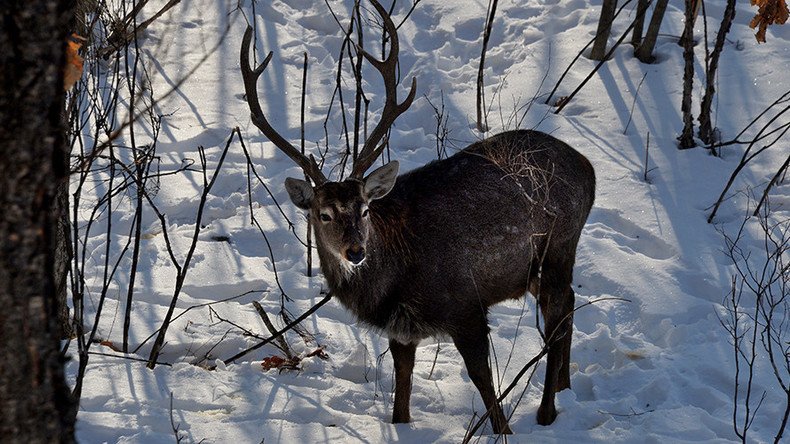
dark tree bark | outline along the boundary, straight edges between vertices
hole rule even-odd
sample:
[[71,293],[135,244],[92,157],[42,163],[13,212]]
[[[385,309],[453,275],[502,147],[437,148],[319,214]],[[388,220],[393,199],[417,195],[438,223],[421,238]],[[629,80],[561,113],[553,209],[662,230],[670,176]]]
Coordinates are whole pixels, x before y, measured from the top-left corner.
[[653,53],[662,21],[668,4],[668,0],[658,0],[654,9],[648,29],[641,44],[635,51],[635,55],[642,63],[652,63],[654,59]]
[[489,131],[485,109],[484,86],[484,74],[485,58],[488,44],[492,30],[493,22],[495,17],[498,0],[490,0],[488,14],[483,39],[483,43],[477,79],[477,100],[476,104],[477,114],[477,130],[482,133]]
[[[694,57],[694,45],[693,38],[685,39],[684,52],[684,64],[683,91],[681,109],[684,125],[682,133],[678,138],[680,150],[694,147],[695,143],[693,137],[693,119],[691,110],[692,104],[692,91],[694,71],[693,69]],[[685,19],[684,34],[689,35],[693,32],[693,16],[694,0],[685,0]]]
[[693,39],[693,27],[697,18],[702,1],[700,0],[692,0],[692,4],[691,6],[692,10],[691,21],[691,26],[688,31],[684,30],[684,32],[678,41],[678,45],[685,48],[686,40],[689,39]]
[[0,408],[0,435],[4,442],[74,442],[73,407],[65,381],[59,343],[58,305],[55,296],[53,240],[55,226],[53,206],[58,182],[67,180],[67,172],[59,158],[63,150],[62,112],[64,101],[62,68],[64,64],[65,44],[72,15],[70,2],[51,0],[5,0],[0,5],[0,89],[0,144],[3,150],[0,160],[0,286]]
[[617,0],[603,0],[603,3],[597,30],[590,57],[593,60],[602,61],[606,53],[606,49],[617,5]]
[[[69,198],[68,194],[69,186],[68,180],[61,180],[57,185],[56,195],[53,207],[53,223],[55,228],[53,242],[54,265],[53,269],[60,334],[60,339],[69,339],[74,332],[68,306],[68,274],[72,257],[70,232],[69,203]],[[56,167],[68,172],[69,164],[69,154],[64,144],[58,156],[52,160],[60,164]]]
[[632,46],[636,49],[641,45],[646,11],[650,4],[650,0],[638,0],[636,21],[634,27],[632,34],[632,38],[631,42]]
[[735,0],[728,0],[724,15],[709,62],[706,74],[706,89],[701,104],[700,114],[698,118],[700,124],[699,133],[700,139],[706,144],[711,145],[715,143],[713,135],[713,129],[710,115],[711,111],[712,100],[715,93],[715,77],[721,52],[722,52],[726,37],[729,31],[735,15]]

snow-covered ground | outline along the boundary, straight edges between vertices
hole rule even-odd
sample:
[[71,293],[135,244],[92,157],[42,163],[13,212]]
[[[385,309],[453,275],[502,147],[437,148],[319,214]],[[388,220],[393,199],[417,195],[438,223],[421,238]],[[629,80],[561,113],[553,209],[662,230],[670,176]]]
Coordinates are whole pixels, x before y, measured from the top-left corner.
[[[737,182],[712,225],[705,220],[745,147],[727,146],[717,158],[700,149],[678,151],[676,137],[681,133],[682,49],[675,43],[683,28],[682,1],[669,4],[656,49],[657,63],[646,66],[633,58],[631,45],[622,45],[559,116],[537,99],[520,125],[554,134],[584,154],[594,165],[598,177],[596,202],[580,240],[574,278],[578,306],[600,298],[614,298],[584,307],[576,313],[571,358],[571,389],[557,394],[557,422],[547,427],[536,425],[545,362],[528,383],[525,377],[503,406],[511,416],[512,442],[729,442],[737,439],[732,426],[734,363],[730,337],[719,321],[733,272],[720,231],[734,234],[750,204],[740,191],[752,185],[759,193],[790,151],[788,138],[753,161]],[[391,425],[393,370],[386,339],[361,325],[334,300],[302,323],[316,338],[308,344],[291,332],[287,342],[303,356],[321,346],[330,359],[304,358],[299,371],[262,370],[261,361],[279,350],[266,346],[226,366],[218,362],[258,342],[218,316],[267,337],[268,333],[251,303],[258,300],[279,325],[280,292],[273,270],[290,299],[285,305],[295,317],[322,299],[323,279],[314,263],[315,278],[306,278],[306,251],[264,187],[253,182],[254,213],[272,244],[273,260],[258,228],[251,223],[247,197],[247,163],[240,144],[234,140],[204,212],[199,242],[176,311],[254,291],[226,302],[190,310],[170,326],[161,360],[173,364],[148,370],[143,362],[91,355],[76,428],[79,442],[173,442],[172,417],[189,442],[235,443],[388,442],[460,442],[471,419],[485,409],[452,343],[425,340],[417,350],[410,425]],[[205,63],[156,109],[166,116],[158,144],[163,171],[174,170],[204,145],[211,170],[234,127],[239,127],[259,173],[302,238],[306,228],[305,218],[289,201],[282,180],[302,172],[251,124],[237,58],[246,17],[256,20],[258,58],[272,49],[276,55],[258,85],[264,107],[279,132],[298,144],[302,53],[307,52],[310,63],[306,119],[308,150],[324,140],[324,120],[331,98],[342,35],[325,2],[309,0],[258,1],[254,13],[248,1],[186,0],[149,27],[140,41],[156,94],[165,92],[209,53]],[[436,158],[434,105],[444,101],[451,153],[482,137],[474,128],[475,85],[487,4],[485,0],[422,0],[400,29],[402,79],[417,77],[417,100],[394,125],[391,156],[407,171]],[[510,117],[536,95],[545,95],[596,30],[601,2],[586,0],[502,0],[499,4],[487,55],[485,79],[492,133],[517,127]],[[759,46],[747,25],[754,12],[747,2],[738,2],[736,18],[723,54],[718,79],[714,118],[724,140],[730,139],[790,85],[790,25],[768,29],[768,42]],[[172,297],[175,275],[156,216],[150,210],[144,216],[142,248],[130,341],[135,347],[159,327]],[[504,388],[542,346],[534,324],[536,305],[530,297],[495,307],[490,316],[496,382]],[[199,172],[163,177],[156,201],[167,217],[169,233],[179,258],[184,258],[192,234],[201,181]],[[773,441],[786,404],[769,367],[761,365],[755,369],[754,397],[766,396],[748,436],[758,442]],[[129,262],[123,261],[103,311],[98,337],[120,344]],[[583,56],[573,67],[557,93],[568,95],[596,64]],[[383,93],[379,79],[366,67],[371,112],[378,113]],[[706,1],[710,40],[715,37],[725,0]],[[790,190],[786,182],[773,189],[773,209],[787,218]],[[85,246],[98,271],[105,250],[99,229]],[[703,46],[696,50],[695,116],[702,96]],[[629,24],[636,5],[630,5],[616,21],[610,46]],[[126,201],[114,215],[118,233],[126,232],[132,220]],[[328,2],[346,24],[352,0]],[[411,6],[411,1],[398,0],[392,16],[400,23]],[[648,183],[642,179],[648,133],[650,170]],[[762,245],[752,231],[744,246],[759,252]],[[211,372],[193,364],[205,357],[218,367]],[[230,30],[215,52],[210,52],[228,25]],[[146,359],[152,339],[136,353]],[[342,123],[333,120],[328,131],[336,135]],[[703,21],[697,20],[695,36],[703,36]],[[496,439],[487,426],[482,441]],[[116,353],[97,344],[92,351]],[[632,120],[624,133],[635,96]],[[67,367],[73,380],[77,365]]]

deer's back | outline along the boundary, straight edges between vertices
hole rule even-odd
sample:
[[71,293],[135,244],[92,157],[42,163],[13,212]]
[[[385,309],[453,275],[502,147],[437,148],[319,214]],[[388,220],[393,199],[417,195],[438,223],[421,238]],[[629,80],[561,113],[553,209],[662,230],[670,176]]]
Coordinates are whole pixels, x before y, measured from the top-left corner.
[[[398,202],[406,207],[407,226],[420,238],[419,244],[441,246],[440,251],[446,251],[456,246],[468,247],[483,244],[498,245],[501,240],[533,240],[542,233],[553,230],[553,240],[559,242],[578,235],[585,222],[594,199],[595,177],[592,167],[585,157],[563,142],[549,135],[537,131],[522,130],[503,133],[471,145],[448,159],[433,162],[399,177],[394,189],[384,200]],[[478,249],[480,253],[493,253],[492,247]]]

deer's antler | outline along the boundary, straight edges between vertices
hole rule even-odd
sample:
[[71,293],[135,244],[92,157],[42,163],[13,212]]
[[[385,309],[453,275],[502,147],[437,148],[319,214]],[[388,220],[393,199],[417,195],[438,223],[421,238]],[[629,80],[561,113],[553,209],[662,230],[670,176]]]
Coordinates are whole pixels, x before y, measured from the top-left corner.
[[270,124],[263,113],[259,100],[257,90],[257,81],[266,68],[272,57],[273,53],[269,53],[263,62],[254,69],[250,63],[249,54],[253,31],[252,27],[248,26],[243,37],[240,56],[241,69],[247,102],[250,109],[252,121],[268,139],[272,142],[284,153],[301,167],[301,168],[313,182],[317,186],[326,182],[327,180],[312,155],[308,158],[281,136]]
[[409,108],[416,94],[416,76],[412,80],[410,92],[404,101],[399,104],[397,100],[397,88],[396,73],[398,60],[399,44],[396,27],[389,14],[377,0],[369,0],[382,18],[385,30],[390,37],[390,51],[387,57],[381,62],[358,46],[359,51],[368,61],[375,68],[380,72],[383,78],[386,92],[385,103],[380,120],[365,142],[354,163],[351,177],[360,179],[381,153],[385,144],[378,145],[391,126],[398,117]]

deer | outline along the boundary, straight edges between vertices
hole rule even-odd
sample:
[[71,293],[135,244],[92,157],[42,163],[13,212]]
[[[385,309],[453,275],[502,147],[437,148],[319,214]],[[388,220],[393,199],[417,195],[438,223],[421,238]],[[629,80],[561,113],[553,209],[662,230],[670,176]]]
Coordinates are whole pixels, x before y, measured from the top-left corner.
[[544,322],[544,339],[548,347],[544,389],[537,413],[537,423],[549,426],[556,418],[555,393],[570,387],[569,369],[575,295],[571,286],[577,245],[595,197],[595,172],[590,162],[579,152],[553,136],[534,130],[518,130],[501,133],[474,143],[451,156],[399,175],[399,164],[395,159],[365,175],[383,151],[385,136],[395,120],[409,108],[417,91],[414,77],[407,97],[400,103],[397,97],[396,69],[399,47],[396,27],[386,10],[375,0],[370,0],[390,38],[389,53],[381,61],[358,47],[357,51],[382,75],[386,91],[380,119],[363,144],[347,180],[329,181],[313,156],[304,155],[273,128],[261,109],[256,83],[272,57],[272,51],[258,67],[251,66],[249,58],[252,29],[248,27],[242,41],[240,59],[244,86],[252,123],[305,173],[307,180],[287,177],[284,185],[292,203],[305,212],[313,227],[321,271],[334,297],[363,324],[387,336],[394,365],[395,388],[392,423],[408,423],[416,348],[421,340],[433,337],[450,337],[466,365],[468,375],[482,397],[494,434],[512,433],[495,391],[489,362],[488,307],[506,300],[523,298],[528,291],[536,297]]

